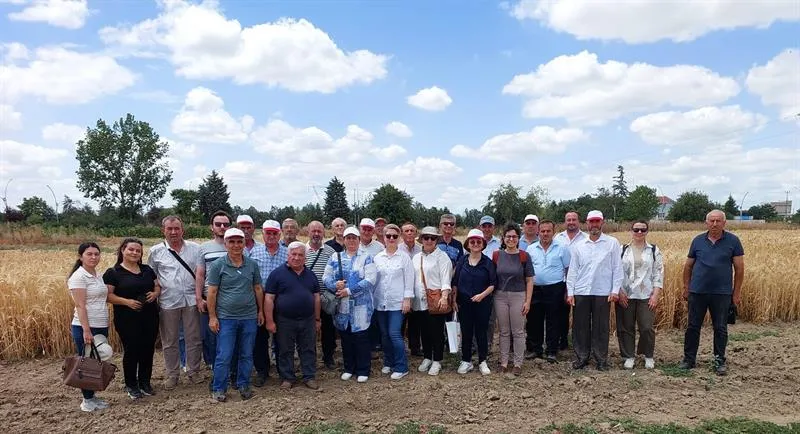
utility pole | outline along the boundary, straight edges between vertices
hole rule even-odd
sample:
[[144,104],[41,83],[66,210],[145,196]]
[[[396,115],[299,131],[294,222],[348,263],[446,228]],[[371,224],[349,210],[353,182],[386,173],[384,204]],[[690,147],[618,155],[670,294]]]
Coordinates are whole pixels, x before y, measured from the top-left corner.
[[[7,202],[7,193],[8,187],[13,178],[10,178],[7,183],[4,190],[4,195],[3,193],[2,199],[4,206],[3,212],[7,214],[7,213],[9,209]],[[8,217],[6,214],[5,219],[8,223]]]
[[743,214],[743,207],[744,201],[747,196],[749,193],[749,191],[744,194],[740,203],[740,220]]
[[54,200],[55,209],[54,207],[55,213],[55,215],[57,224],[59,224],[59,223],[58,202],[55,194],[52,188],[48,185],[45,186],[50,190]]

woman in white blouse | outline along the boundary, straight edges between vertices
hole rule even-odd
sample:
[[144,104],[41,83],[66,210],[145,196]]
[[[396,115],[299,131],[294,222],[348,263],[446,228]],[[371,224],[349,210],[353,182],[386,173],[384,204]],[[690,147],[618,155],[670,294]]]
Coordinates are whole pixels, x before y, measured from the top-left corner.
[[373,302],[376,310],[375,314],[380,328],[383,348],[383,363],[382,374],[391,374],[391,380],[398,380],[408,375],[408,364],[402,332],[403,316],[410,311],[412,300],[414,296],[414,271],[410,257],[404,252],[398,250],[400,228],[394,224],[390,224],[384,227],[385,250],[377,254],[374,259],[377,269],[377,280],[373,295]]
[[[108,290],[101,275],[97,272],[96,268],[100,260],[100,248],[96,243],[88,242],[81,244],[78,249],[78,258],[73,266],[67,283],[75,306],[73,318],[71,324],[71,333],[79,355],[83,355],[87,346],[91,345],[96,335],[108,336],[108,321],[107,296]],[[83,399],[80,406],[81,411],[90,412],[107,408],[109,403],[96,397],[94,391],[82,389]]]
[[416,311],[421,311],[425,312],[421,327],[422,331],[423,361],[417,370],[434,376],[438,375],[441,369],[441,363],[443,359],[445,323],[450,314],[429,314],[426,290],[440,291],[440,309],[444,309],[450,301],[452,270],[452,263],[446,253],[442,250],[437,248],[437,242],[440,235],[434,227],[428,226],[420,232],[419,239],[422,244],[422,251],[413,256],[412,261],[415,272],[415,294],[412,308]]
[[[640,220],[632,224],[632,242],[623,247],[622,260],[624,275],[623,287],[619,294],[619,299],[615,309],[617,330],[620,352],[624,360],[624,369],[634,368],[636,354],[643,354],[645,358],[645,369],[654,369],[654,346],[655,342],[654,315],[663,285],[664,268],[662,253],[655,245],[646,242],[646,238],[649,227],[647,222]],[[634,353],[635,331],[637,325],[639,330],[639,348]]]

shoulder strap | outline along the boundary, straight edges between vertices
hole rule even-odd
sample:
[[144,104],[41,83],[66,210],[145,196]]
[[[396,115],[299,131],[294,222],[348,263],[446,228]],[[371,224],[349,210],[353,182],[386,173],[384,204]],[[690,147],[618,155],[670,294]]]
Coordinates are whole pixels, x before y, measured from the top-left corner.
[[317,262],[321,253],[324,248],[324,246],[317,251],[317,254],[314,259],[310,268],[313,272],[313,269]]
[[624,257],[624,255],[626,251],[629,247],[629,244],[625,244],[622,246],[622,250],[621,257]]
[[498,263],[499,257],[499,250],[495,250],[492,254],[492,261],[496,264]]
[[526,251],[522,250],[520,250],[519,258],[524,267],[524,264],[527,262],[528,258]]
[[338,264],[339,273],[341,281],[342,280],[344,280],[344,278],[342,266],[341,252],[337,252]]
[[423,285],[423,289],[427,290],[428,289],[424,272],[424,254],[420,254],[420,268],[421,278]]
[[179,256],[177,252],[170,248],[165,242],[164,244],[167,249],[172,256],[189,272],[193,279],[196,279],[195,274],[194,272],[184,260]]
[[652,254],[653,262],[655,265],[656,257],[656,246],[655,244],[651,244],[652,248]]

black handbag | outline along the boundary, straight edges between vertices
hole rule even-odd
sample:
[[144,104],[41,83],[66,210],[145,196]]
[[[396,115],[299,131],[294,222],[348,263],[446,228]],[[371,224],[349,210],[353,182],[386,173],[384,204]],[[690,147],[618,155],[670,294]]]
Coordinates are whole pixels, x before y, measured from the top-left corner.
[[738,309],[736,305],[732,302],[730,303],[727,321],[728,324],[735,324],[738,313]]

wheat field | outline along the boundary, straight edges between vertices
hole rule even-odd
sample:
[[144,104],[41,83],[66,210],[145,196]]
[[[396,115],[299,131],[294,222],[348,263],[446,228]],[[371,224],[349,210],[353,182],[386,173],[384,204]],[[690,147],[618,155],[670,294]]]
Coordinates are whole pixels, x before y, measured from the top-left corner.
[[[13,360],[36,357],[58,357],[72,353],[74,349],[69,330],[73,307],[66,285],[66,275],[76,256],[73,245],[43,249],[24,249],[0,250],[0,324],[0,360]],[[738,232],[745,249],[745,277],[740,315],[743,321],[758,323],[773,321],[797,321],[800,316],[800,230],[747,230]],[[686,305],[682,298],[682,268],[691,239],[697,232],[678,232],[651,232],[647,240],[658,245],[665,257],[665,287],[656,318],[657,328],[686,327]],[[114,260],[113,250],[117,241],[108,240],[103,249],[99,271],[104,271]],[[630,233],[611,234],[624,243],[630,242]],[[111,326],[111,340],[116,349],[122,348]]]

